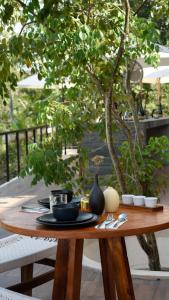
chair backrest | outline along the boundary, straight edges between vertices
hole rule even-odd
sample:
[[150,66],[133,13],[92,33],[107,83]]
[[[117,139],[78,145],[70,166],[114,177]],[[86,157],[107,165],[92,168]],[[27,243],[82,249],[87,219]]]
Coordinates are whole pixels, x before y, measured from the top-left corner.
[[28,296],[14,292],[0,287],[0,300],[41,300],[38,298],[36,298]]
[[20,267],[37,261],[50,256],[55,255],[56,251],[56,247],[57,243],[55,239],[49,238],[50,239],[40,238],[33,238],[21,235],[15,234],[4,238],[0,239],[0,273],[17,268],[21,268]]

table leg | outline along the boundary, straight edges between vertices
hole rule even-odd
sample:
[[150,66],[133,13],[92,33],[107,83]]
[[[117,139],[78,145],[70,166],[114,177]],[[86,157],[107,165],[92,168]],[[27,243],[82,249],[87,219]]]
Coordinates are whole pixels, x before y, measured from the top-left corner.
[[52,300],[79,300],[80,298],[81,275],[82,267],[83,242],[83,239],[74,239],[68,240],[64,239],[58,241],[57,251],[56,258],[55,273],[53,291]]
[[108,253],[108,244],[106,239],[99,239],[100,253],[102,269],[103,282],[104,288],[105,300],[116,300],[116,296],[115,283],[114,275],[112,271],[112,267],[110,263],[110,259]]
[[106,239],[107,245],[107,255],[109,258],[109,262],[110,266],[109,267],[112,271],[114,273],[114,277],[118,298],[118,300],[135,300],[134,292],[130,270],[124,238],[120,237],[115,237],[117,238]]

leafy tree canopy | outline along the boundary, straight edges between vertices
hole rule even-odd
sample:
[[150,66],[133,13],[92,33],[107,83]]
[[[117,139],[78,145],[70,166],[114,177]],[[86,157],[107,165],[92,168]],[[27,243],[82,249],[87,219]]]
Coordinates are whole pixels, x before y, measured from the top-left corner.
[[[7,94],[9,88],[14,89],[17,79],[15,73],[11,71],[11,66],[17,66],[22,74],[25,67],[31,68],[31,73],[38,73],[39,79],[45,77],[48,85],[65,80],[64,77],[69,77],[72,83],[76,83],[76,87],[87,86],[94,83],[98,91],[104,90],[105,91],[109,88],[112,72],[116,65],[117,54],[120,44],[120,39],[125,22],[124,1],[117,1],[103,0],[99,1],[69,0],[62,0],[58,1],[50,0],[41,1],[35,0],[26,1],[14,0],[7,1],[1,0],[0,11],[0,30],[3,37],[0,41],[0,59],[1,63],[0,74],[0,95],[3,96]],[[149,54],[156,49],[155,43],[159,42],[159,32],[155,29],[152,20],[138,17],[133,10],[130,20],[130,33],[126,36],[125,51],[120,67],[116,75],[116,80],[121,80],[123,69],[127,62],[145,53]],[[20,32],[16,33],[16,25],[21,27]],[[148,60],[154,59],[154,53]],[[163,5],[168,1],[160,1]],[[133,9],[137,9],[133,4]]]
[[169,13],[169,4],[168,2],[164,0],[154,1],[139,1],[131,0],[130,2],[136,14],[140,17],[147,18],[152,18],[153,21],[155,25],[160,31],[160,41],[162,44],[166,44],[169,40],[169,17],[168,19]]

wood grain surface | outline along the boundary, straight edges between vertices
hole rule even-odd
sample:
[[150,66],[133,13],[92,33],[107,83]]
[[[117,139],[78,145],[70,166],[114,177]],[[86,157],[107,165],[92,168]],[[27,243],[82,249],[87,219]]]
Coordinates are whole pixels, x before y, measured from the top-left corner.
[[128,207],[132,208],[134,211],[134,209],[137,210],[148,211],[153,212],[162,211],[163,209],[163,205],[159,204],[158,204],[154,207],[139,206],[126,204],[121,203],[120,206],[122,209]]
[[[154,212],[148,211],[142,211],[127,207],[125,208],[121,208],[114,216],[116,219],[120,213],[125,212],[128,217],[128,221],[116,230],[108,229],[97,229],[94,225],[86,227],[71,229],[73,228],[60,229],[47,227],[37,224],[36,219],[39,215],[36,213],[28,213],[20,211],[19,208],[14,208],[1,215],[1,223],[2,227],[10,231],[17,233],[31,236],[50,237],[58,238],[58,248],[55,269],[55,274],[53,291],[53,295],[52,299],[55,300],[59,296],[61,300],[80,300],[80,289],[82,262],[83,240],[85,238],[98,238],[100,242],[100,248],[102,269],[104,286],[105,298],[107,300],[116,300],[116,292],[119,300],[135,300],[126,250],[124,239],[123,236],[133,235],[137,235],[169,228],[169,207],[164,207],[163,211]],[[106,217],[106,214],[100,217],[98,223],[103,221]]]
[[169,207],[164,207],[163,211],[154,212],[146,211],[140,211],[130,208],[120,208],[118,212],[114,214],[115,219],[120,213],[125,212],[128,217],[128,221],[116,230],[108,229],[96,229],[94,225],[101,222],[106,218],[106,214],[102,215],[97,223],[89,227],[76,228],[72,229],[72,228],[61,229],[53,228],[37,224],[36,219],[40,214],[34,213],[29,213],[23,212],[18,208],[14,208],[1,215],[0,222],[2,227],[7,230],[20,234],[31,236],[51,237],[58,238],[64,238],[68,239],[77,238],[103,238],[120,237],[135,235],[152,232],[158,231],[169,228]]
[[58,240],[58,244],[56,257],[55,276],[54,281],[53,294],[52,299],[67,300],[79,300],[80,298],[81,277],[82,265],[83,244],[83,240],[74,240],[76,239],[68,240],[64,240]]

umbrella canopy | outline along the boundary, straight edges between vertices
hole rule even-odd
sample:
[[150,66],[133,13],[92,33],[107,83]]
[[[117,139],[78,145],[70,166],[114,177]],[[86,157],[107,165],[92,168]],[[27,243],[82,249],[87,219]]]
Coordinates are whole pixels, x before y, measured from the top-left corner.
[[169,83],[169,66],[160,66],[156,68],[148,67],[150,68],[143,68],[143,74],[142,83],[154,84],[156,85],[157,93],[158,97],[159,109],[161,109],[161,115],[162,113],[162,104],[161,106],[162,97],[161,88],[161,84]]
[[169,83],[169,66],[159,66],[161,67],[153,68],[154,67],[143,68],[143,77],[142,82],[145,83],[152,84],[156,84],[158,80],[159,81],[163,84],[164,83]]
[[[45,79],[39,80],[37,75],[36,74],[31,76],[30,76],[18,82],[17,86],[20,88],[33,89],[44,89],[45,85]],[[56,89],[56,86],[52,85],[51,87],[50,85],[50,89]]]
[[[18,82],[17,86],[20,88],[33,89],[44,89],[46,83],[44,78],[41,79],[43,80],[39,80],[37,74],[30,76]],[[64,82],[57,85],[52,85],[46,88],[53,89],[61,89],[65,87],[69,88],[74,86],[74,84],[70,82],[69,78],[66,78]]]

